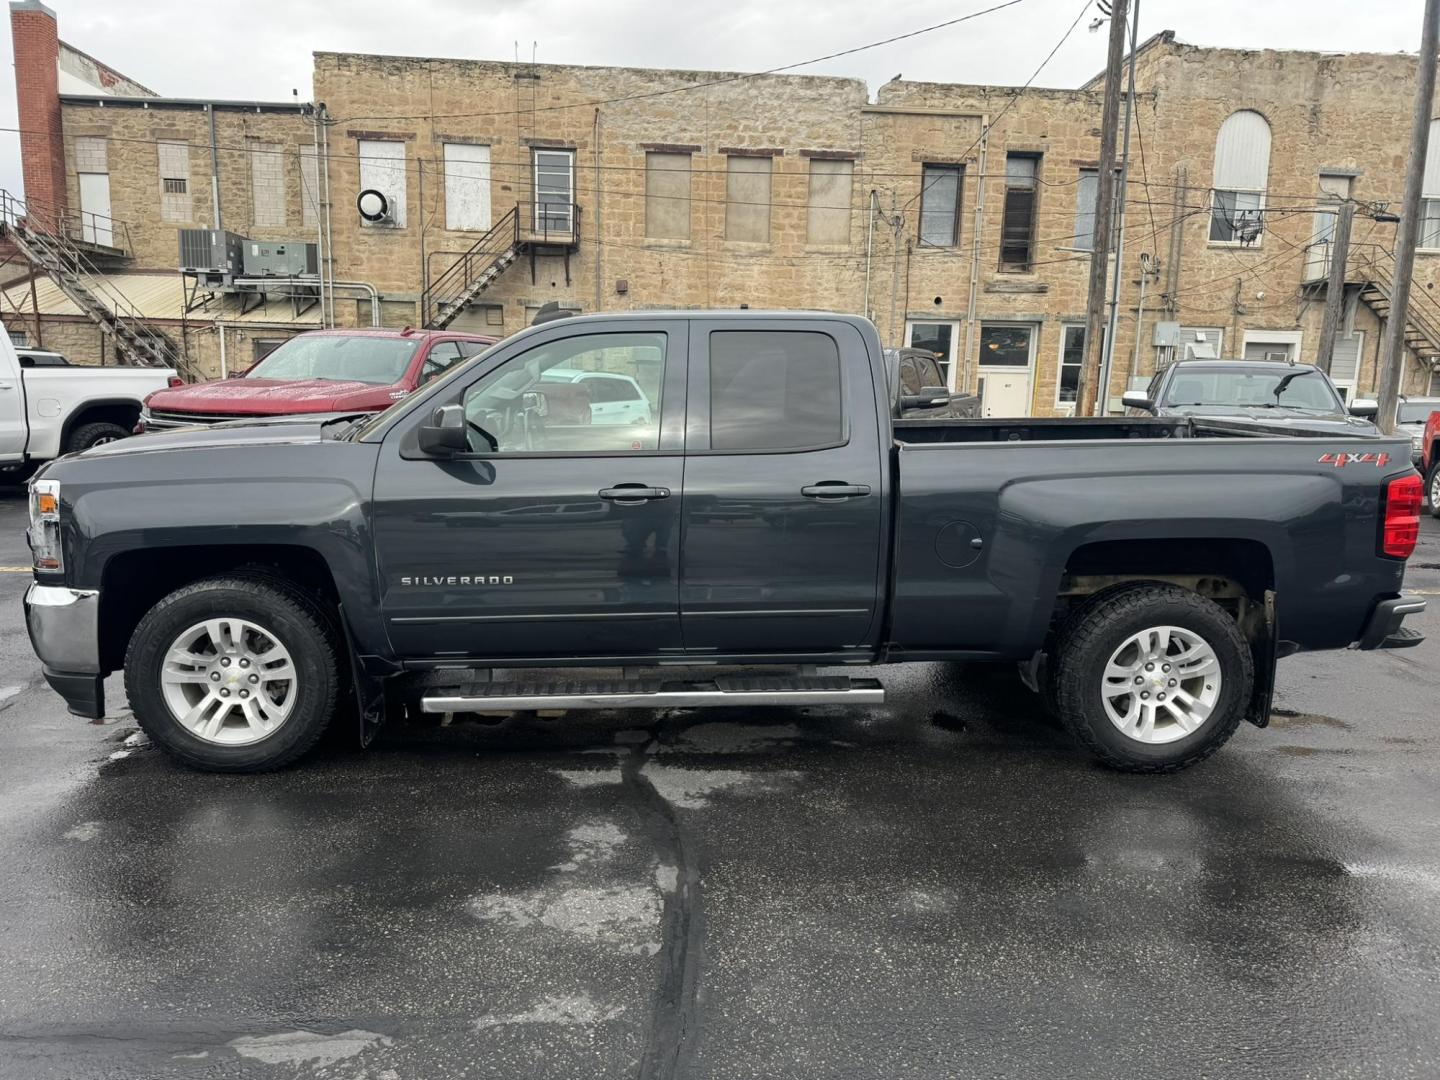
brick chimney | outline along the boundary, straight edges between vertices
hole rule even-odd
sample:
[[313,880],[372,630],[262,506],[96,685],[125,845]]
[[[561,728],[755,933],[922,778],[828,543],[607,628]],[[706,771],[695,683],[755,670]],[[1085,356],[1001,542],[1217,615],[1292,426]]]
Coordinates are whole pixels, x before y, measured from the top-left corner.
[[58,26],[55,13],[38,0],[12,0],[10,8],[24,187],[32,214],[42,207],[63,209],[67,203],[64,148],[59,97],[59,49]]

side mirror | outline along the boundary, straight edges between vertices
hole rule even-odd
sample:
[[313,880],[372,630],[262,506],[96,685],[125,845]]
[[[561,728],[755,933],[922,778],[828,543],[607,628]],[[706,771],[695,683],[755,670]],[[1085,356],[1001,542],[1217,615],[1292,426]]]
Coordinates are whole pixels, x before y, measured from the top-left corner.
[[435,409],[428,422],[419,427],[418,444],[421,451],[429,456],[446,457],[467,451],[469,447],[464,410],[460,404],[443,406]]
[[922,387],[918,394],[904,394],[901,398],[901,409],[937,408],[949,406],[951,402],[951,396],[949,390],[942,386]]
[[1379,403],[1376,399],[1358,398],[1350,402],[1347,410],[1351,416],[1369,418],[1378,415],[1379,409]]
[[1150,411],[1153,407],[1153,403],[1144,391],[1125,391],[1122,396],[1122,403],[1125,407]]

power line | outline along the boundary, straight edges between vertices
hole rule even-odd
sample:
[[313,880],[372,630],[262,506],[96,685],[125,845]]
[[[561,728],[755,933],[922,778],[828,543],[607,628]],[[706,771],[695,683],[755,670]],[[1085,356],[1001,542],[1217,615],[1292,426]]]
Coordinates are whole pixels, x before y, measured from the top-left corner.
[[757,72],[739,74],[648,92],[526,109],[435,114],[397,114],[335,118],[331,123],[342,123],[360,121],[454,119],[458,118],[523,115],[576,108],[588,108],[627,101],[653,98],[768,76],[855,54],[957,25],[985,15],[1017,5],[1024,0],[1008,0],[990,7],[932,25],[822,56]]

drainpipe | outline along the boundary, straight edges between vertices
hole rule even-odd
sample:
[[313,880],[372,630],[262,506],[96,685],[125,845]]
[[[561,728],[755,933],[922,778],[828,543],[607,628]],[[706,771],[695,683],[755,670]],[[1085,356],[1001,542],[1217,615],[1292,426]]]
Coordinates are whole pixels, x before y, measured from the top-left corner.
[[864,297],[863,312],[867,318],[873,319],[870,306],[870,285],[874,222],[878,211],[878,193],[872,187],[869,198],[869,211],[867,226],[864,286]]
[[1096,415],[1103,416],[1108,415],[1115,340],[1117,329],[1124,247],[1131,118],[1136,104],[1135,71],[1139,0],[1134,0],[1131,12],[1128,90],[1123,129],[1123,147],[1119,180],[1117,189],[1115,267],[1110,300],[1110,307],[1101,364],[1102,371],[1096,402]]
[[1139,296],[1136,319],[1134,351],[1127,384],[1124,389],[1128,389],[1138,375],[1146,291],[1146,287],[1150,271],[1151,257],[1143,253],[1139,256],[1140,270]]
[[[322,174],[323,178],[322,188],[324,200],[324,223],[327,258],[326,263],[321,267],[322,277],[328,279],[329,312],[322,311],[322,325],[331,327],[335,326],[334,307],[334,291],[335,283],[333,275],[334,267],[329,158],[328,147],[328,124],[324,102],[318,105],[321,119],[322,151],[324,157]],[[378,316],[378,311],[371,314]]]
[[322,326],[325,326],[326,297],[325,268],[327,251],[324,222],[320,212],[322,199],[320,191],[320,137],[321,123],[318,109],[311,109],[314,123],[314,157],[316,165],[315,176],[315,190],[312,194],[316,205],[317,250],[319,255],[319,296]]
[[600,133],[600,111],[598,107],[594,110],[593,129],[594,189],[595,251],[595,311],[601,311],[603,300],[603,254],[601,204],[601,156]]
[[221,376],[222,380],[228,378],[228,372],[226,348],[225,326],[221,321],[217,319],[214,324],[219,338],[219,359]]
[[217,230],[222,229],[222,215],[220,199],[218,151],[214,105],[212,103],[207,105],[212,173],[211,182],[213,209],[213,227]]
[[970,360],[974,343],[976,324],[981,238],[984,216],[984,190],[988,151],[988,135],[990,120],[988,114],[981,117],[981,133],[979,151],[979,165],[972,232],[972,258],[967,303],[965,350],[960,365],[952,365],[952,381],[954,367],[960,367],[959,379],[953,385],[958,392],[967,394],[970,383]]

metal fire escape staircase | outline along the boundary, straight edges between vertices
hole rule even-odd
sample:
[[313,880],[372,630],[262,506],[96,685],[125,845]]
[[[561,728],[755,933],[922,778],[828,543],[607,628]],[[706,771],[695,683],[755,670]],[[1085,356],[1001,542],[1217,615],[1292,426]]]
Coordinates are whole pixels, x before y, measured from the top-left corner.
[[[1424,290],[1412,289],[1403,329],[1404,344],[1423,362],[1430,363],[1440,358],[1440,305]],[[1392,311],[1393,282],[1390,271],[1394,258],[1387,252],[1380,252],[1375,256],[1364,256],[1357,265],[1360,297],[1381,319],[1388,320]],[[1388,259],[1389,267],[1379,260]]]
[[471,304],[478,300],[512,264],[524,254],[530,255],[532,283],[536,275],[536,256],[542,254],[564,255],[566,283],[570,284],[570,256],[578,243],[580,207],[572,203],[543,201],[539,203],[521,203],[504,214],[488,231],[428,285],[421,295],[421,326],[430,329],[442,329],[448,326]]
[[38,206],[33,200],[28,204],[0,190],[0,228],[32,266],[43,270],[87,317],[110,336],[116,353],[126,365],[172,367],[191,379],[198,377],[168,334],[145,319],[98,265],[128,259],[127,250],[99,240],[103,237],[113,241],[116,223],[111,220],[86,222],[84,216]]

